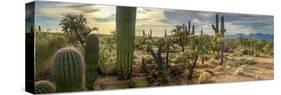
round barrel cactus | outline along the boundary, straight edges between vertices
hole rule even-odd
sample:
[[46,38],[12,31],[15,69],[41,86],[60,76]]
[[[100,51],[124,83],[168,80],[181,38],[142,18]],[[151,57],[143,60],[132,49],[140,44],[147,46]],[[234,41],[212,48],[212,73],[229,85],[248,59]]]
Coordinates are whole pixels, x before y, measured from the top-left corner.
[[59,50],[55,53],[53,63],[53,73],[55,78],[56,86],[56,90],[59,92],[75,91],[79,91],[83,90],[84,82],[84,65],[82,57],[79,51],[73,47],[67,47]]
[[90,82],[94,81],[95,80],[97,76],[97,72],[99,57],[99,41],[98,37],[94,33],[90,33],[86,38],[85,56],[86,64],[86,82],[87,84],[91,84]]
[[36,94],[49,93],[55,92],[55,88],[56,89],[54,84],[51,82],[44,80],[40,80],[42,81],[35,82],[35,92]]

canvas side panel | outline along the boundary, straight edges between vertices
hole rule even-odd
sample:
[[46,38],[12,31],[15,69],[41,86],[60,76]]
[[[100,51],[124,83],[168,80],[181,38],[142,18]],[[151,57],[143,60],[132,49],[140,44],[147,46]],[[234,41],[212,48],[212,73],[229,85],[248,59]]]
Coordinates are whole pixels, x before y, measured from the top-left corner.
[[31,3],[27,3],[25,7],[26,7],[26,16],[25,20],[26,24],[25,32],[25,59],[25,88],[27,92],[34,93],[34,75],[34,32],[34,22],[35,6],[35,2],[29,2]]

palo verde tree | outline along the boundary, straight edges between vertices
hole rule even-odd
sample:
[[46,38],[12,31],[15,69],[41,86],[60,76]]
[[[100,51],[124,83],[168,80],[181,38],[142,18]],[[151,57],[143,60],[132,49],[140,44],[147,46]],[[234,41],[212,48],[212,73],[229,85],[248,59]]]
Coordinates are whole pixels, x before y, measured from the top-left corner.
[[86,47],[84,46],[84,42],[85,42],[83,38],[80,34],[81,33],[83,33],[91,31],[91,27],[90,29],[87,25],[87,20],[82,14],[78,15],[69,15],[71,14],[64,16],[61,20],[60,24],[59,24],[61,27],[63,32],[67,34],[67,36],[71,37],[72,38],[77,38],[80,42],[83,47]]
[[189,71],[187,77],[190,80],[192,80],[192,78],[194,71],[195,68],[198,60],[200,56],[200,54],[201,56],[203,52],[202,51],[202,42],[199,36],[191,35],[193,36],[188,37],[190,38],[189,49],[184,52],[183,54],[185,63],[188,65],[188,69]]

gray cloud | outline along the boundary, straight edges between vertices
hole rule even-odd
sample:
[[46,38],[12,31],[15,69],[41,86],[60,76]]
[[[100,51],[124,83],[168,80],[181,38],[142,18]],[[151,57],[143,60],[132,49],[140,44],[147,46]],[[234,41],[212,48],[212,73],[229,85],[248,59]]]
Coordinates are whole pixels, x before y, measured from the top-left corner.
[[[250,33],[254,32],[273,33],[273,17],[271,16],[260,15],[256,15],[228,13],[216,13],[220,16],[224,16],[226,25],[226,28],[229,28],[227,32],[229,33],[234,32],[240,32],[244,33],[246,32]],[[207,29],[207,31],[212,32],[211,25],[215,23],[215,12],[192,11],[180,10],[168,10],[170,11],[165,11],[165,15],[168,20],[170,24],[180,24],[187,23],[188,19],[189,20],[198,27],[200,28]]]
[[103,18],[92,18],[96,21],[101,22],[110,22],[115,21],[115,15],[110,15],[110,16]]

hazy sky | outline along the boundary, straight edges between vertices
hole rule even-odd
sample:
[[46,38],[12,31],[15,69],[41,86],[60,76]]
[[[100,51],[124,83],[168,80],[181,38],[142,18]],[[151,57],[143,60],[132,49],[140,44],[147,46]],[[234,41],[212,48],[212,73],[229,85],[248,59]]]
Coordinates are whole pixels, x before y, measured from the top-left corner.
[[[60,21],[62,17],[68,14],[83,14],[87,19],[90,27],[99,27],[99,33],[109,34],[111,30],[115,30],[115,12],[116,8],[115,6],[103,5],[86,4],[76,3],[63,3],[55,2],[37,1],[35,11],[35,25],[39,25],[46,29],[46,27],[51,29],[54,33],[55,31],[60,32],[61,29],[59,25]],[[196,35],[202,28],[206,34],[213,34],[214,32],[212,29],[211,24],[215,24],[215,12],[206,12],[198,11],[180,10],[168,9],[146,8],[137,8],[136,34],[138,35],[142,34],[141,30],[145,30],[148,32],[151,28],[154,36],[163,36],[164,30],[170,31],[177,25],[187,24],[188,20],[195,25]],[[225,20],[225,27],[227,31],[227,34],[240,33],[244,33],[246,34],[260,32],[264,33],[273,34],[273,16],[257,15],[238,14],[228,13],[218,13],[220,16],[224,16]]]

